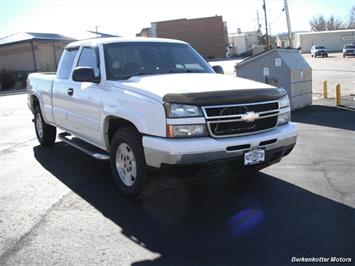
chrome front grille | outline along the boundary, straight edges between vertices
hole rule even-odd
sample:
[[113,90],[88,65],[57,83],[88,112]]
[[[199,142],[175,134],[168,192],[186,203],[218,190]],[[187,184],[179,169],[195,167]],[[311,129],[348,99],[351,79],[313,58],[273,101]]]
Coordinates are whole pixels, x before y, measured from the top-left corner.
[[202,107],[203,112],[207,122],[209,133],[212,137],[219,138],[236,136],[250,134],[268,130],[276,127],[279,110],[279,105],[278,101],[274,101],[270,102],[250,103],[233,105],[213,106],[206,106]]

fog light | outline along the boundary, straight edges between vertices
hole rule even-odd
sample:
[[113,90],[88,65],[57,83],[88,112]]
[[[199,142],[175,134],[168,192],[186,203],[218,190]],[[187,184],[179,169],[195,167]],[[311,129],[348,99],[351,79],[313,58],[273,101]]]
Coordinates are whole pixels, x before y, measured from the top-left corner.
[[288,123],[290,120],[290,112],[286,112],[286,113],[279,114],[278,119],[278,126]]

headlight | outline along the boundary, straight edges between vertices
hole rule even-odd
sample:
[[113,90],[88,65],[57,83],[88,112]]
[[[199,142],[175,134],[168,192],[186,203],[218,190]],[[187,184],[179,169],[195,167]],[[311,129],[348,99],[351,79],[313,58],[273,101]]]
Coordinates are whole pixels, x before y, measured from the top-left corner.
[[178,104],[171,104],[167,103],[163,106],[165,106],[166,113],[168,118],[172,118],[191,117],[197,117],[202,116],[202,112],[200,108],[197,106],[188,105]]
[[206,127],[203,123],[198,125],[167,125],[167,137],[171,138],[182,137],[192,137],[203,136],[207,136],[207,132]]
[[290,120],[290,112],[286,112],[286,113],[279,114],[278,117],[278,126],[288,123]]
[[291,106],[290,105],[290,103],[288,95],[283,96],[280,100],[279,98],[279,108],[283,108]]

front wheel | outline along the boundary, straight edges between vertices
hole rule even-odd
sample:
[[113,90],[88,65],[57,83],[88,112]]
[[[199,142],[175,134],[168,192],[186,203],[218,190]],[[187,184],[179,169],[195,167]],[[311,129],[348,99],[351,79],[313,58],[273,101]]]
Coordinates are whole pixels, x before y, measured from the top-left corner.
[[34,119],[35,129],[36,135],[38,140],[42,146],[48,146],[54,143],[56,138],[56,127],[49,125],[44,122],[39,105],[35,107]]
[[125,196],[136,199],[148,197],[149,179],[147,173],[141,135],[135,130],[131,128],[123,128],[118,130],[113,137],[111,144],[111,170],[116,183]]

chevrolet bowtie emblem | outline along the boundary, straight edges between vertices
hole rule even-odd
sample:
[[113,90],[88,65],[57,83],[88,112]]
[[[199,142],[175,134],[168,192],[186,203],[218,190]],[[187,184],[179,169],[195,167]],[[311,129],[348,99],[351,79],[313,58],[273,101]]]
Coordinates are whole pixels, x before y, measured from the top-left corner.
[[241,116],[241,120],[248,122],[254,122],[259,116],[260,115],[256,113],[252,111],[253,112],[248,112],[244,114]]

